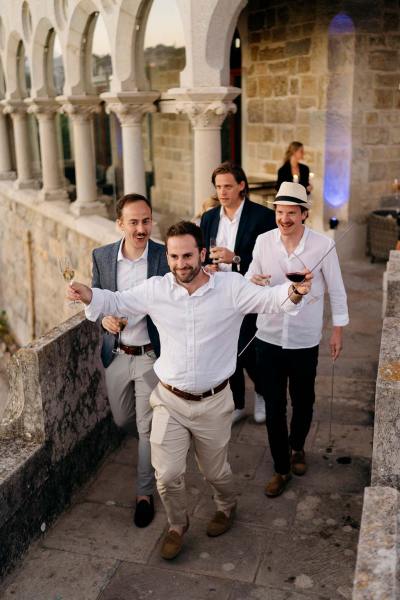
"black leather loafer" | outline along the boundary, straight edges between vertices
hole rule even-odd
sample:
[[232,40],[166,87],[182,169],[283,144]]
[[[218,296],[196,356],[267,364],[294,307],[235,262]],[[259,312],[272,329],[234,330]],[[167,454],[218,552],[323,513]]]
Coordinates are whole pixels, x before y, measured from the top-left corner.
[[152,494],[150,497],[150,503],[146,500],[142,500],[137,503],[134,515],[134,522],[137,527],[142,528],[147,527],[152,521],[154,517],[155,512],[154,507],[154,500]]

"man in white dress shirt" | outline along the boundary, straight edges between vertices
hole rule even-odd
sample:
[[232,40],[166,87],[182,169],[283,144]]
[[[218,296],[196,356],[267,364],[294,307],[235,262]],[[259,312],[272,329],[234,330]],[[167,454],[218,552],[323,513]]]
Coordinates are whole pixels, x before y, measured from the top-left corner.
[[167,234],[167,257],[171,272],[163,277],[154,277],[127,291],[113,293],[106,290],[91,289],[76,282],[71,285],[68,297],[87,303],[86,316],[93,321],[103,313],[109,314],[124,313],[129,315],[148,314],[153,320],[160,334],[161,354],[154,367],[160,382],[151,395],[153,418],[151,437],[152,464],[155,468],[158,490],[167,513],[169,528],[161,549],[161,557],[171,560],[181,551],[184,534],[188,527],[184,480],[187,453],[192,439],[199,468],[213,489],[217,511],[207,528],[207,534],[212,537],[225,533],[231,526],[234,518],[237,498],[230,466],[226,457],[231,431],[231,416],[234,405],[228,381],[236,367],[236,351],[241,324],[245,315],[249,313],[280,312],[297,313],[299,303],[310,288],[312,275],[307,274],[304,283],[300,284],[297,291],[289,284],[260,289],[235,272],[208,274],[202,268],[206,253],[200,228],[191,222],[180,222],[170,228]]
[[[266,423],[275,473],[265,488],[266,496],[274,497],[283,492],[292,472],[299,476],[304,475],[306,471],[304,444],[311,425],[315,398],[315,382],[319,344],[322,335],[324,296],[326,288],[330,298],[333,327],[330,343],[332,360],[337,360],[342,348],[342,328],[349,323],[347,301],[336,250],[334,248],[322,261],[314,271],[312,296],[308,298],[305,307],[298,316],[287,314],[264,314],[257,317],[256,353],[259,376],[258,384],[263,392],[266,404]],[[287,276],[305,269],[312,269],[333,245],[333,239],[305,227],[309,204],[305,188],[297,183],[283,182],[274,202],[278,229],[259,235],[254,249],[252,262],[246,277],[264,286],[267,277],[274,286],[289,280]],[[289,434],[287,424],[287,383],[292,405],[292,416]]]

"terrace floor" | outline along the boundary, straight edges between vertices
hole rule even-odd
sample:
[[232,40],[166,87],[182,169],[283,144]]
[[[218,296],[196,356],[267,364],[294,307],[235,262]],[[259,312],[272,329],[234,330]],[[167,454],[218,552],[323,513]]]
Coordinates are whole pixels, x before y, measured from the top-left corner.
[[255,424],[252,419],[252,388],[248,388],[248,418],[233,427],[230,454],[231,463],[240,493],[238,513],[233,528],[223,536],[212,539],[205,535],[206,525],[214,510],[209,490],[198,471],[192,456],[188,458],[187,494],[191,523],[181,555],[172,562],[163,561],[158,554],[166,525],[165,515],[158,499],[155,521],[145,530],[136,529],[132,522],[134,495],[136,441],[128,438],[119,449],[107,457],[91,481],[76,496],[72,505],[42,537],[32,545],[19,566],[0,586],[0,598],[4,600],[182,600],[317,600],[351,599],[364,486],[369,483],[373,427],[374,392],[381,331],[381,286],[384,264],[371,264],[366,260],[342,265],[349,299],[351,322],[345,333],[345,350],[336,365],[332,419],[333,452],[328,455],[331,381],[331,363],[328,352],[329,327],[320,346],[315,416],[306,447],[310,471],[302,478],[294,477],[281,497],[269,500],[263,493],[263,486],[273,471],[264,426]]

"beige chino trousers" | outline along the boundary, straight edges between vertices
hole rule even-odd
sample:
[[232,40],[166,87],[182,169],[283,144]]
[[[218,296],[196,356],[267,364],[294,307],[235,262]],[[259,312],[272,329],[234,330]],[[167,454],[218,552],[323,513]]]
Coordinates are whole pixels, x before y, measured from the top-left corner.
[[150,403],[153,409],[152,431],[150,437],[152,463],[154,467],[158,491],[166,511],[169,524],[184,526],[187,521],[186,497],[184,477],[186,466],[187,455],[192,439],[197,463],[202,474],[212,487],[217,510],[228,511],[235,505],[237,497],[232,474],[227,458],[228,446],[231,434],[231,422],[234,405],[231,391],[229,385],[220,392],[200,401],[187,401],[177,396],[159,384],[151,394]]

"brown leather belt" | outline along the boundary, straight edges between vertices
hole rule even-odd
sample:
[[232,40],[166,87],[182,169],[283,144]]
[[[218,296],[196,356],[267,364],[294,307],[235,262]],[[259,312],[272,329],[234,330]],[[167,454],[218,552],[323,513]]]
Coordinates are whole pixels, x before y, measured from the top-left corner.
[[201,394],[197,395],[186,392],[178,389],[163,382],[160,382],[165,388],[177,396],[186,400],[193,401],[200,401],[205,398],[209,397],[219,392],[224,389],[227,385],[229,380],[227,379],[217,386]]
[[143,346],[130,346],[122,344],[119,344],[119,348],[129,355],[136,355],[134,356],[142,355],[154,349],[151,343],[150,343]]

